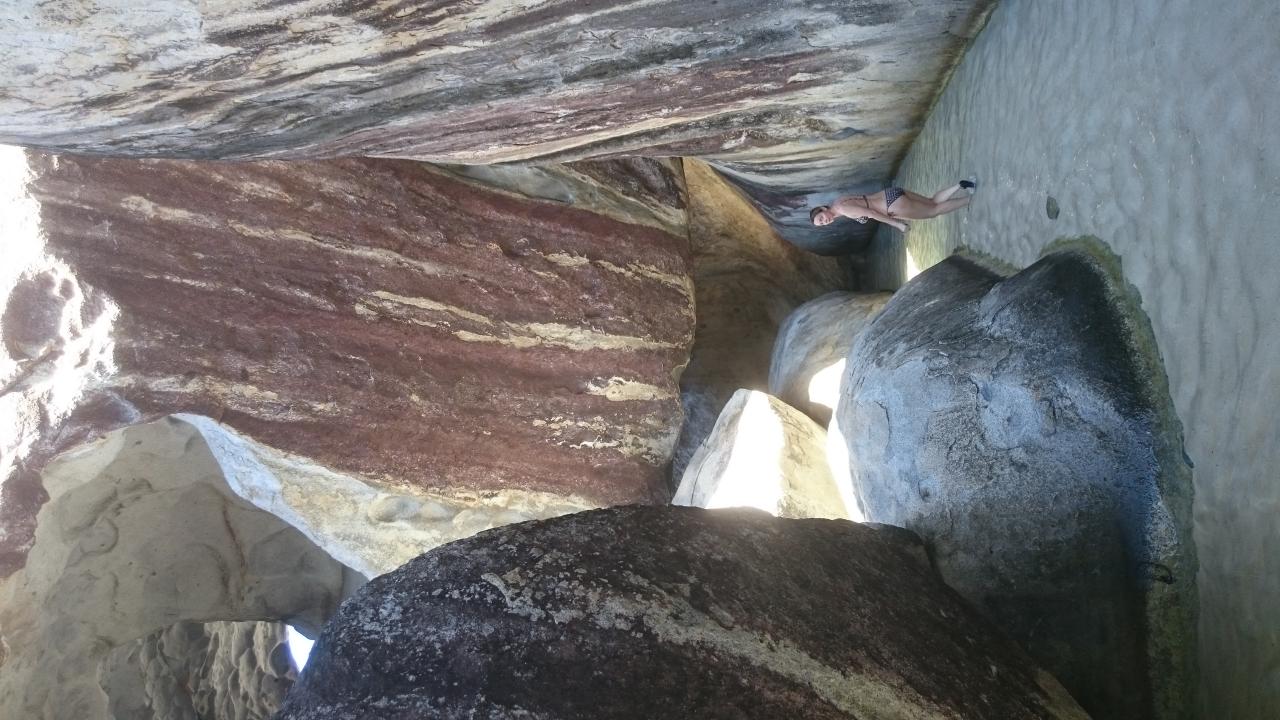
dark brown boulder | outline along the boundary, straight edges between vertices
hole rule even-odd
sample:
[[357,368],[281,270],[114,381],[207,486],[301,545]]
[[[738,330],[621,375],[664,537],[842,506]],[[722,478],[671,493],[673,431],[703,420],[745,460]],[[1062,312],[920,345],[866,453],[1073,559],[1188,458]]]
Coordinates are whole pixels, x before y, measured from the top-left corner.
[[339,718],[1000,718],[1080,718],[1085,716],[1059,685],[973,611],[930,570],[913,534],[834,520],[782,520],[749,510],[626,507],[504,527],[435,549],[367,585],[343,606],[321,635],[302,678],[287,698],[279,720],[327,720]]

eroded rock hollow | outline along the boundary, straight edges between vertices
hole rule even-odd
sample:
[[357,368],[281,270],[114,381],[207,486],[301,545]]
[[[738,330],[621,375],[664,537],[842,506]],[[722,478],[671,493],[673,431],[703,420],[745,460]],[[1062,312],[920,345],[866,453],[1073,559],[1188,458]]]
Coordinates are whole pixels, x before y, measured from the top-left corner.
[[169,419],[116,432],[57,459],[44,470],[44,483],[52,496],[41,512],[38,532],[27,566],[0,582],[0,624],[5,652],[0,680],[0,709],[5,718],[194,718],[199,707],[208,716],[228,718],[264,715],[277,703],[291,674],[277,651],[279,632],[260,634],[255,626],[206,631],[201,624],[211,621],[287,621],[314,634],[363,578],[278,514],[260,509],[234,492],[218,455],[191,423]]

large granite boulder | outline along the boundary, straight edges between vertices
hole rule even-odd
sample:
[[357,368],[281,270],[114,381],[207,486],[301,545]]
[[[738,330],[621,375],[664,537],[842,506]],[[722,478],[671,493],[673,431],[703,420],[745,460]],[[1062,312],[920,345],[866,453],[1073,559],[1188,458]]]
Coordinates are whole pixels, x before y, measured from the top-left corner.
[[279,720],[315,720],[365,716],[455,718],[915,718],[1084,718],[1083,713],[1059,685],[947,587],[917,557],[914,537],[895,528],[877,529],[843,521],[775,519],[757,511],[630,507],[595,511],[506,527],[438,548],[371,582],[343,606],[322,634],[298,683],[287,698]]
[[38,474],[53,455],[111,430],[182,412],[200,415],[290,457],[298,476],[332,473],[364,482],[370,494],[406,496],[369,511],[378,523],[430,522],[447,529],[434,542],[444,542],[493,524],[606,505],[669,500],[669,464],[682,420],[677,377],[687,359],[694,331],[684,186],[678,165],[648,160],[591,163],[572,168],[492,168],[475,180],[416,162],[383,160],[229,163],[73,157],[29,153],[25,170],[0,177],[14,213],[6,216],[6,261],[0,271],[1,464],[0,576],[24,563],[45,491]]
[[689,233],[692,252],[697,321],[693,353],[680,381],[686,417],[673,465],[673,477],[678,480],[694,452],[710,432],[726,402],[739,388],[767,391],[769,359],[778,329],[790,313],[805,301],[848,285],[847,277],[835,258],[820,257],[797,249],[782,239],[736,188],[726,182],[705,163],[686,159],[683,163],[689,198]]
[[1181,437],[1144,316],[1128,296],[1118,269],[1081,246],[1053,253],[1010,278],[955,256],[929,269],[904,286],[855,342],[837,415],[838,428],[847,442],[854,485],[868,520],[902,525],[922,536],[944,579],[1052,671],[1092,714],[1109,718],[1188,717],[1193,686],[1196,562],[1190,527],[1191,483],[1181,450]]
[[754,507],[778,517],[856,519],[857,509],[848,484],[838,485],[828,464],[826,452],[827,432],[808,417],[774,397],[757,391],[739,390],[730,398],[709,436],[701,445],[686,468],[672,501],[672,504],[706,508]]
[[847,357],[857,335],[889,301],[891,293],[853,293],[836,291],[810,301],[796,309],[786,320],[778,332],[769,366],[769,393],[805,413],[823,426],[827,425],[838,402]]
[[890,176],[947,72],[995,2],[991,0],[941,0],[924,4],[839,0],[823,4],[750,0],[710,2],[627,0],[604,3],[445,0],[422,4],[238,0],[87,3],[18,0],[0,5],[0,142],[95,154],[226,159],[386,156],[448,162],[559,161],[618,155],[716,156],[799,242],[829,250],[848,245],[840,229],[819,230],[807,223],[807,195],[877,184]]

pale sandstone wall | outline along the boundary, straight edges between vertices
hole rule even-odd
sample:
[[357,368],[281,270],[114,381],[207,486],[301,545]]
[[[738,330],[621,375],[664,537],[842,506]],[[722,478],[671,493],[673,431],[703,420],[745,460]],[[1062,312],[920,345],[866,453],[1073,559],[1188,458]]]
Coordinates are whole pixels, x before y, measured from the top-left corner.
[[783,240],[742,194],[703,162],[686,158],[683,163],[689,191],[689,231],[695,292],[696,326],[693,354],[679,382],[686,416],[674,463],[674,480],[678,482],[690,457],[710,431],[725,404],[737,389],[768,391],[771,352],[780,327],[797,306],[828,291],[846,288],[847,276],[835,258],[821,257],[800,250]]
[[[223,467],[234,459],[211,447],[193,424],[167,419],[107,434],[103,439],[61,456],[44,470],[44,479],[51,497],[41,510],[36,538],[26,566],[0,582],[0,664],[0,718],[29,720],[95,719],[108,717],[109,709],[153,707],[159,719],[182,718],[183,697],[172,688],[176,682],[197,693],[201,684],[178,680],[178,675],[207,678],[209,671],[169,671],[141,656],[156,646],[140,640],[184,622],[284,620],[314,632],[365,578],[343,565],[296,528],[238,495]],[[266,678],[264,658],[222,658],[228,663],[211,682],[220,685],[225,698],[239,693],[227,683],[234,665],[244,671],[244,681]],[[370,560],[392,567],[405,559],[385,550]],[[325,543],[338,551],[347,539],[336,534]]]

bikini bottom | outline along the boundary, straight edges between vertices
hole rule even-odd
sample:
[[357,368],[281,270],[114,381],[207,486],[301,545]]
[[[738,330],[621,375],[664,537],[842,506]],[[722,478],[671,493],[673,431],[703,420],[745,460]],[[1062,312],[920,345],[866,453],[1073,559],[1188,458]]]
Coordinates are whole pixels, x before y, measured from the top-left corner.
[[905,192],[903,188],[899,187],[890,187],[885,189],[884,194],[886,206],[886,210],[891,207],[896,200],[903,196]]

